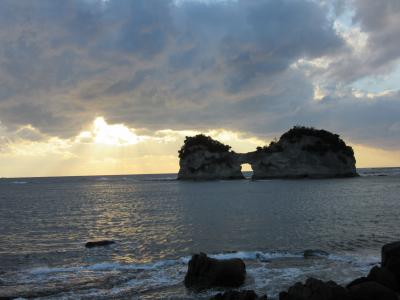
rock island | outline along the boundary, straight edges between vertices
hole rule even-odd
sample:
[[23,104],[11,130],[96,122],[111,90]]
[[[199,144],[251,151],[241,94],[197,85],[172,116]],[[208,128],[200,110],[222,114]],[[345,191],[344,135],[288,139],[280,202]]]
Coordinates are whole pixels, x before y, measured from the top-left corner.
[[281,136],[279,140],[271,142],[269,146],[257,147],[256,151],[245,153],[237,153],[231,150],[231,147],[202,134],[186,138],[183,145],[179,151],[180,167],[177,179],[184,180],[211,180],[244,179],[241,169],[241,165],[246,163],[250,164],[253,170],[252,179],[297,178],[323,178],[352,177],[357,176],[355,159],[353,149],[344,142],[338,135],[325,130],[299,126],[295,126]]

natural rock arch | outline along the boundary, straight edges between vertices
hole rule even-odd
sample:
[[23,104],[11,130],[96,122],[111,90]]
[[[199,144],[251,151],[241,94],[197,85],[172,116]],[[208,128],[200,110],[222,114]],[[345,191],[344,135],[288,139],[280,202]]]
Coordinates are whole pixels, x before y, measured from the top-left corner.
[[349,146],[337,135],[324,130],[297,126],[284,133],[277,142],[271,142],[270,146],[257,147],[256,151],[245,153],[238,153],[231,151],[231,147],[202,134],[191,137],[186,137],[184,144],[179,152],[180,164],[178,179],[189,180],[245,179],[240,169],[242,164],[250,164],[253,171],[252,179],[279,178],[301,178],[305,177],[312,178],[343,177],[357,176],[353,149]]

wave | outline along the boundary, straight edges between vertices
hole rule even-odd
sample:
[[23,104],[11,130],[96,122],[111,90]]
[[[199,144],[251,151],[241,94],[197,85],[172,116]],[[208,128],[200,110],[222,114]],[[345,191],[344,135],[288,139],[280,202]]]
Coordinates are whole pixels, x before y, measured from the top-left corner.
[[[105,262],[93,264],[92,265],[68,267],[40,267],[27,270],[29,273],[34,275],[71,272],[91,271],[140,270],[157,270],[178,265],[187,265],[192,256],[185,256],[177,259],[173,259],[161,260],[149,263],[138,263],[126,264],[115,262]],[[245,260],[243,261],[265,262],[269,262],[277,260],[290,259],[299,259],[304,258],[304,251],[293,252],[283,251],[273,251],[269,252],[257,251],[240,251],[236,252],[227,252],[212,254],[208,254],[209,257],[217,259],[232,259],[237,258]],[[372,256],[366,257],[360,257],[352,255],[345,255],[329,254],[319,250],[313,250],[314,252],[313,257],[320,258],[324,258],[331,261],[335,261],[358,264],[360,263],[370,265],[379,263],[379,257]]]
[[[127,264],[116,262],[103,262],[87,265],[59,267],[38,267],[25,270],[11,277],[6,274],[0,274],[0,280],[7,278],[8,283],[12,280],[15,290],[20,294],[4,294],[0,291],[0,296],[17,296],[29,298],[42,294],[52,295],[51,299],[96,298],[131,298],[139,293],[141,295],[148,294],[148,298],[142,299],[154,299],[175,298],[182,295],[191,296],[184,299],[198,299],[188,294],[182,283],[190,256],[185,256],[175,259],[168,259],[145,263],[135,263]],[[278,294],[282,289],[296,281],[302,281],[308,276],[314,276],[323,278],[324,274],[329,279],[345,282],[365,274],[371,266],[379,262],[379,257],[371,256],[336,254],[330,254],[315,250],[312,259],[304,259],[304,251],[293,252],[287,251],[241,251],[209,254],[211,258],[223,259],[240,258],[245,260],[248,277],[243,288],[263,291],[267,290],[269,295],[273,296]],[[217,292],[217,290],[206,291],[208,297]],[[81,288],[84,284],[88,288]],[[29,289],[34,286],[34,290]]]
[[168,266],[179,264],[179,263],[184,264],[189,261],[190,258],[184,258],[177,260],[164,260],[153,263],[143,264],[126,264],[107,262],[84,266],[68,267],[40,267],[31,269],[27,272],[33,275],[42,275],[58,273],[70,273],[88,271],[108,271],[141,270],[153,270],[162,268]]

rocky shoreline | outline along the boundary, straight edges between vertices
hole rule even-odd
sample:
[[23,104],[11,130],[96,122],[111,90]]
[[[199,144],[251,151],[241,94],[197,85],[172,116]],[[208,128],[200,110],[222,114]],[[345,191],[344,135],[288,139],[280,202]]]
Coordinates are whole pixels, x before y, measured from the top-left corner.
[[[342,286],[333,281],[324,281],[314,278],[309,278],[304,282],[298,282],[279,294],[279,300],[400,300],[400,241],[387,244],[382,247],[381,254],[381,262],[380,266],[374,266],[365,277],[356,278],[345,286]],[[246,267],[244,261],[237,258],[233,259],[221,260],[208,257],[205,253],[200,253],[192,256],[191,260],[189,261],[188,268],[185,278],[184,283],[187,288],[197,291],[216,287],[233,288],[210,298],[210,300],[265,300],[269,299],[267,294],[258,296],[254,291],[248,290],[239,290],[246,278]]]
[[179,152],[180,168],[178,175],[178,180],[210,180],[243,179],[244,177],[241,171],[241,165],[246,163],[251,165],[253,172],[252,179],[297,178],[326,178],[349,177],[357,176],[355,159],[353,149],[349,146],[336,134],[323,130],[297,126],[284,133],[278,141],[271,142],[269,146],[257,147],[256,151],[245,153],[238,153],[231,151],[231,147],[202,134],[191,137],[186,137],[184,144]]

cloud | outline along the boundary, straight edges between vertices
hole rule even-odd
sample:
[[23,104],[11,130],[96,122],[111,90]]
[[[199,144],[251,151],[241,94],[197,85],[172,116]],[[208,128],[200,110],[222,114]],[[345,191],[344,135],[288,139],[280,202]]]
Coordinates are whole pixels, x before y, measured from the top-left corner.
[[[204,3],[186,2],[177,5],[170,1],[159,0],[145,1],[92,1],[76,0],[64,2],[46,0],[35,3],[30,1],[1,1],[1,19],[0,76],[4,78],[0,106],[0,119],[9,126],[31,124],[45,132],[71,135],[93,118],[95,113],[129,123],[142,123],[146,126],[160,127],[157,121],[165,111],[175,110],[175,117],[188,113],[194,116],[197,109],[212,106],[213,102],[229,101],[243,93],[257,93],[268,79],[285,71],[292,62],[302,56],[314,57],[331,52],[341,47],[342,41],[335,33],[326,17],[323,8],[310,1],[245,1]],[[73,126],[72,130],[60,130],[69,124]],[[141,115],[135,119],[127,114]],[[74,118],[78,110],[80,118]]]
[[372,77],[393,72],[399,61],[400,57],[400,6],[399,1],[395,0],[376,1],[370,0],[352,0],[347,2],[347,14],[352,10],[351,24],[346,24],[336,23],[338,31],[346,41],[350,48],[338,55],[330,66],[329,75],[338,81],[348,83],[370,76]]
[[[356,95],[350,86],[352,82],[366,76],[388,72],[394,65],[399,55],[398,1],[388,1],[378,6],[370,1],[326,1],[290,0],[218,1],[119,0],[21,1],[4,0],[0,2],[0,120],[7,129],[6,138],[21,138],[33,141],[54,138],[72,141],[84,131],[89,131],[95,118],[102,115],[109,124],[122,124],[137,134],[142,130],[148,137],[159,138],[162,130],[168,129],[176,132],[184,130],[209,131],[218,127],[233,132],[245,132],[261,140],[270,139],[281,134],[296,123],[323,127],[342,134],[349,139],[381,147],[392,148],[398,146],[399,132],[395,130],[399,108],[399,95],[396,90],[389,94],[376,93],[372,99],[362,91]],[[339,31],[337,18],[350,7],[354,10],[353,24]],[[79,136],[89,142],[93,135]],[[313,100],[318,86],[319,101]]]

